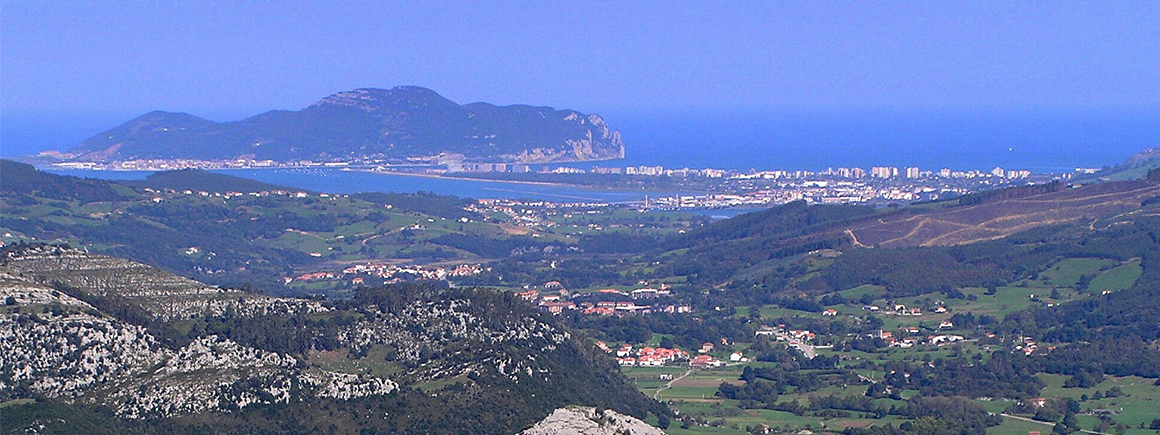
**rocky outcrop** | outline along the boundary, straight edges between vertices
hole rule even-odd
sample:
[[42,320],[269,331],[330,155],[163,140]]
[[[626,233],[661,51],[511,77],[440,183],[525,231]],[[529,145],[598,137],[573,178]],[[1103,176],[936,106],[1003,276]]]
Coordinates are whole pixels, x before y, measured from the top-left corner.
[[610,410],[598,410],[592,407],[567,407],[556,410],[550,415],[530,428],[520,432],[520,435],[665,435],[663,431],[636,418],[617,413]]
[[[171,424],[188,416],[210,414],[222,421],[221,432],[239,431],[223,421],[231,419],[245,425],[279,427],[290,419],[311,413],[310,423],[321,425],[309,433],[457,433],[472,424],[475,434],[511,434],[566,404],[599,406],[635,416],[670,415],[664,406],[647,398],[617,372],[615,364],[577,339],[559,320],[508,292],[489,289],[444,287],[435,281],[358,289],[349,301],[331,302],[275,297],[209,286],[131,261],[87,253],[64,245],[21,244],[0,248],[0,401],[43,397],[71,407],[108,409],[109,415],[143,424]],[[633,420],[603,412],[592,421],[604,426]]]
[[6,300],[0,321],[0,399],[21,398],[23,390],[47,397],[107,406],[118,416],[136,419],[242,408],[252,404],[286,403],[307,393],[344,400],[378,394],[389,394],[397,385],[389,380],[302,367],[293,357],[250,347],[216,336],[203,337],[177,349],[166,348],[146,328],[97,314],[90,305],[57,291],[0,274],[0,300]]
[[120,258],[85,253],[79,249],[48,245],[10,252],[0,259],[2,270],[43,286],[63,286],[93,296],[131,301],[159,320],[175,321],[206,316],[220,316],[228,313],[232,316],[250,317],[325,312],[330,310],[318,301],[272,297],[239,290],[209,286],[197,281],[166,272],[155,267]]
[[240,409],[255,404],[287,403],[313,396],[343,400],[392,393],[398,386],[392,380],[357,374],[339,373],[304,365],[291,355],[254,348],[213,334],[195,338],[183,346],[166,345],[146,327],[111,316],[67,292],[105,302],[110,298],[139,306],[158,322],[228,314],[239,317],[316,313],[325,309],[316,301],[277,298],[215,288],[138,263],[111,257],[91,255],[66,247],[45,245],[6,251],[0,260],[0,400],[26,397],[28,393],[69,402],[105,406],[120,418],[139,419]]

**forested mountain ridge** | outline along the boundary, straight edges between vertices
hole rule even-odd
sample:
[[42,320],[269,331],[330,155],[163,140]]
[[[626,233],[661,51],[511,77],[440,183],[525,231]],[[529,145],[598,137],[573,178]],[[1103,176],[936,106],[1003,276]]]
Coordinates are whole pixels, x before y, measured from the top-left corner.
[[[445,288],[434,284],[361,289],[351,301],[331,305],[311,300],[277,298],[201,285],[140,264],[51,245],[14,245],[5,248],[0,271],[0,335],[5,336],[0,353],[0,393],[4,400],[38,398],[77,409],[91,420],[122,420],[139,433],[191,433],[209,426],[220,430],[295,433],[423,432],[511,434],[568,404],[598,406],[637,416],[668,415],[667,409],[634,390],[611,364],[557,320],[509,294],[486,290]],[[62,343],[58,346],[42,346],[47,341]]]
[[54,200],[102,201],[121,200],[137,196],[130,190],[104,180],[90,179],[68,176],[62,176],[37,170],[34,166],[0,158],[0,193],[11,195],[29,195]]
[[86,140],[69,150],[68,154],[81,161],[115,161],[139,159],[173,159],[184,158],[217,160],[241,158],[282,161],[313,160],[392,159],[401,161],[409,157],[460,154],[468,158],[523,163],[599,160],[624,157],[624,145],[618,132],[611,129],[598,114],[586,115],[575,111],[522,105],[500,107],[485,103],[457,104],[428,89],[414,86],[401,86],[390,89],[363,88],[336,93],[300,111],[271,111],[238,121],[218,123],[183,113],[151,112]]
[[1050,225],[1097,219],[1137,209],[1147,201],[1160,196],[1160,183],[1146,180],[1101,183],[1074,188],[1066,188],[1059,182],[1047,185],[1008,189],[1014,192],[1023,192],[1009,197],[999,196],[1003,191],[989,191],[979,196],[986,199],[956,207],[909,216],[899,216],[873,223],[850,226],[848,233],[856,244],[881,247],[941,246],[959,245],[1003,238],[1019,232]]
[[[1094,232],[1098,226],[1119,225],[1156,213],[1160,184],[1152,180],[1132,180],[1068,188],[1061,183],[979,193],[953,201],[912,206],[898,209],[876,210],[860,207],[792,203],[722,221],[668,240],[662,246],[662,268],[656,275],[672,274],[689,277],[691,282],[721,286],[737,279],[749,283],[764,280],[788,258],[814,251],[836,249],[847,254],[835,261],[844,262],[853,258],[866,258],[873,264],[890,264],[882,259],[918,255],[923,263],[939,260],[943,254],[917,253],[911,247],[943,247],[933,251],[964,252],[984,250],[991,241],[1005,246],[1009,238],[1043,229],[1073,227],[1068,237],[1074,237],[1081,227],[1090,227],[1086,233]],[[863,266],[841,270],[883,270],[882,266],[868,269]],[[912,274],[911,268],[904,268],[906,274],[917,280],[923,274]],[[844,281],[828,283],[837,288],[850,284]],[[976,268],[971,273],[984,273]]]

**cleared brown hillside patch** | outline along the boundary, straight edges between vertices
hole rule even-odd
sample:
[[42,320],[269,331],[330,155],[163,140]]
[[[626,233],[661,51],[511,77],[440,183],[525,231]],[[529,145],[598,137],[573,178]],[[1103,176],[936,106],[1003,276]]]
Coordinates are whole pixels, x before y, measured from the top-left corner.
[[1140,207],[1143,201],[1160,195],[1160,185],[1142,181],[1106,183],[977,205],[958,207],[917,215],[898,215],[854,225],[848,232],[862,245],[884,247],[942,246],[971,243],[1002,238],[1018,232],[1048,225],[1094,219],[1126,212]]

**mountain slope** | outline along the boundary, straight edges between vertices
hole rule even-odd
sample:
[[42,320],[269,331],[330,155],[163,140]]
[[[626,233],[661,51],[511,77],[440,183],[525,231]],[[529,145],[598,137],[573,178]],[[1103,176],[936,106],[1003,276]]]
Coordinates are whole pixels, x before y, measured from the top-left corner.
[[[482,222],[478,213],[464,210],[475,201],[429,194],[364,193],[346,196],[312,193],[204,171],[193,170],[161,172],[139,181],[114,181],[69,177],[37,171],[30,166],[0,159],[0,233],[5,243],[36,240],[69,243],[100,253],[142,262],[210,284],[260,289],[270,292],[288,292],[283,279],[321,270],[340,270],[346,267],[323,262],[339,259],[367,262],[412,262],[421,264],[455,259],[474,264],[480,256],[457,248],[439,237],[450,234],[509,238],[496,223]],[[528,237],[519,237],[515,245],[540,243]],[[420,221],[430,231],[406,229]],[[313,289],[314,294],[328,289]]]
[[1160,168],[1160,148],[1150,148],[1129,157],[1122,163],[1110,167],[1106,167],[1094,173],[1077,175],[1072,179],[1078,183],[1091,183],[1103,181],[1122,181],[1146,178],[1150,171]]
[[500,107],[485,103],[457,104],[428,89],[403,85],[389,90],[368,88],[336,93],[300,111],[271,111],[239,121],[216,123],[187,114],[154,111],[87,139],[68,152],[80,161],[102,161],[159,158],[230,159],[243,157],[284,161],[303,159],[318,160],[363,158],[400,160],[409,157],[438,155],[442,153],[462,154],[468,158],[532,163],[537,162],[598,160],[623,157],[624,149],[619,133],[610,129],[601,117],[572,111],[522,105]]
[[1103,183],[1071,189],[1058,188],[1048,192],[1008,198],[979,204],[956,207],[908,216],[900,215],[860,225],[850,225],[847,233],[858,244],[868,246],[892,247],[935,246],[957,245],[1002,238],[1021,231],[1056,224],[1095,219],[1137,209],[1146,201],[1160,195],[1160,184],[1141,180]]
[[0,158],[0,194],[17,195],[31,195],[54,200],[79,200],[83,202],[124,200],[134,196],[131,191],[104,180],[57,175],[37,170],[34,166]]
[[327,433],[464,433],[512,434],[568,404],[597,406],[640,417],[669,414],[663,405],[649,400],[618,374],[614,364],[554,318],[508,293],[487,290],[442,288],[436,285],[412,285],[360,290],[352,301],[330,304],[309,300],[269,297],[236,290],[213,288],[140,264],[51,245],[16,245],[4,248],[0,268],[0,365],[0,400],[45,397],[85,409],[99,407],[152,431],[181,434],[211,429],[218,432]]
[[[933,271],[936,263],[957,264],[962,252],[981,252],[1016,243],[985,244],[1007,240],[1013,235],[1054,228],[1045,235],[1066,231],[1068,236],[1076,239],[1156,213],[1160,184],[1147,180],[1102,183],[1074,188],[1053,185],[989,192],[973,197],[964,197],[962,203],[938,203],[876,212],[865,208],[794,203],[716,223],[667,241],[659,276],[684,276],[691,283],[707,285],[756,285],[794,289],[798,287],[776,277],[788,277],[793,259],[807,253],[835,249],[826,255],[843,264],[841,276],[860,270],[859,280],[876,272],[885,275],[897,262],[899,273],[914,282],[905,286],[909,291],[926,277],[941,282],[948,278],[937,273],[914,274],[916,264],[925,264]],[[972,276],[965,281],[984,283],[994,275],[994,266],[1022,262],[1009,256],[1018,251],[1008,247],[997,250],[1001,254],[987,265],[958,266],[954,273]],[[824,280],[840,287],[868,283],[832,276]],[[952,250],[915,251],[915,247],[946,247]],[[805,289],[822,282],[817,280],[800,283]]]
[[390,393],[397,385],[389,380],[301,367],[292,356],[241,344],[219,335],[177,336],[168,321],[208,316],[229,310],[245,317],[284,312],[295,313],[322,312],[327,310],[316,302],[272,298],[241,292],[215,289],[139,264],[108,257],[92,256],[66,248],[43,245],[5,249],[0,275],[0,296],[5,299],[4,315],[0,315],[0,362],[8,369],[0,380],[0,394],[8,398],[24,398],[29,394],[109,407],[119,417],[134,419],[162,417],[244,407],[251,404],[289,402],[299,395],[346,398]]

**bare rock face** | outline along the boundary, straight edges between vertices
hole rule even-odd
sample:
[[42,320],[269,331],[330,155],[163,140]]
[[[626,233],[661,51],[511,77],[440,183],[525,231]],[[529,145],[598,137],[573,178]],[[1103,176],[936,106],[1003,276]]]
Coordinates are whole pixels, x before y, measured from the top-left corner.
[[663,431],[636,418],[607,410],[598,411],[592,407],[567,407],[555,410],[552,414],[530,428],[520,432],[520,435],[665,435]]
[[[513,294],[494,290],[444,287],[429,283],[362,289],[353,300],[356,308],[213,287],[129,260],[90,254],[60,245],[20,245],[0,250],[0,402],[42,397],[86,409],[97,406],[120,418],[147,425],[186,421],[184,417],[210,413],[225,420],[257,418],[281,426],[291,414],[323,402],[334,409],[313,432],[326,432],[326,418],[348,419],[358,415],[375,415],[383,418],[357,420],[355,429],[337,433],[457,433],[487,416],[504,415],[504,419],[479,426],[475,433],[510,435],[565,404],[599,405],[634,415],[664,415],[668,409],[650,400],[614,372],[616,366],[572,338],[568,329],[547,313],[517,299]],[[660,432],[629,416],[590,408],[555,411],[558,424],[542,423],[546,431],[532,433],[651,434]],[[413,387],[441,381],[454,384],[427,394]],[[361,369],[362,363],[370,362],[391,367],[388,374]],[[341,322],[317,327],[309,321],[340,318]],[[271,413],[242,411],[251,406],[267,406]],[[212,428],[224,432],[237,432],[228,422]],[[341,405],[355,399],[354,409]],[[182,332],[174,325],[190,325]]]
[[314,301],[304,301],[249,294],[241,291],[218,289],[132,261],[96,255],[61,246],[46,245],[9,251],[0,256],[0,375],[0,402],[33,394],[70,403],[100,405],[125,419],[146,419],[238,409],[254,404],[290,403],[309,396],[346,400],[392,393],[398,385],[392,380],[365,375],[333,372],[299,363],[295,356],[256,348],[214,334],[199,337],[182,346],[166,345],[148,327],[131,323],[99,311],[94,305],[50,285],[66,287],[82,297],[111,298],[139,305],[142,313],[158,321],[183,320],[226,313],[243,317],[317,312],[326,308]]

